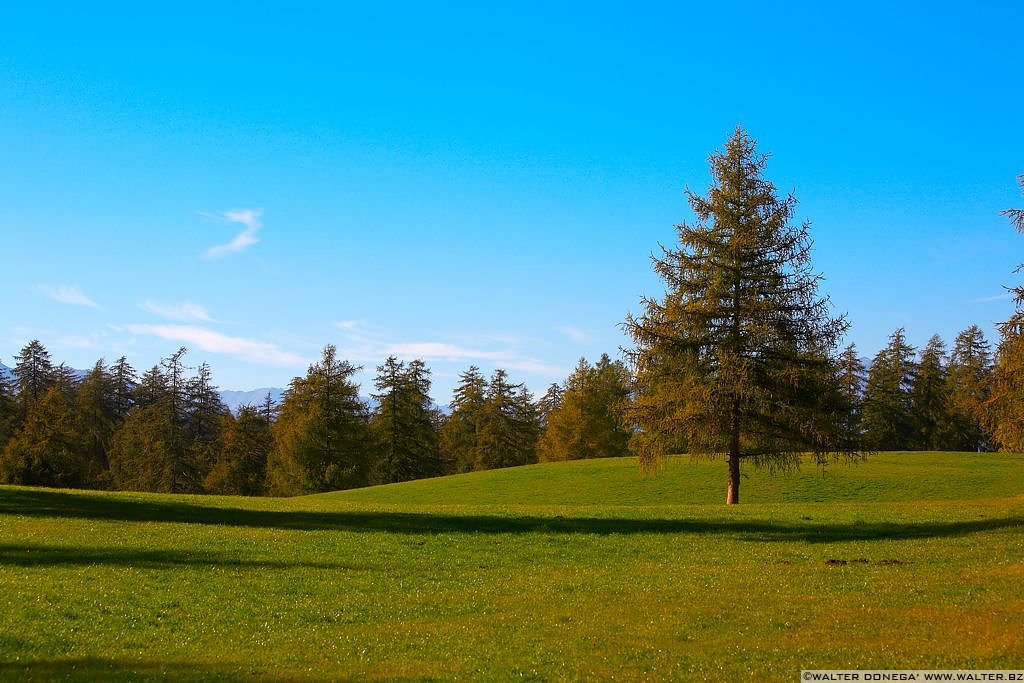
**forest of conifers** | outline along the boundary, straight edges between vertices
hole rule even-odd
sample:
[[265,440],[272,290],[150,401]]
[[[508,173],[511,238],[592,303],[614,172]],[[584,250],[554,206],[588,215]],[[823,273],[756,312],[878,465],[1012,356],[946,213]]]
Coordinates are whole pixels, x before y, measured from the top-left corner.
[[[221,401],[207,364],[188,369],[183,348],[139,376],[123,357],[109,366],[100,360],[84,377],[53,361],[42,343],[33,340],[16,355],[12,381],[0,380],[0,481],[19,484],[152,491],[286,496],[544,461],[627,455],[637,425],[630,424],[631,376],[624,363],[603,356],[594,365],[583,360],[562,385],[553,385],[538,400],[499,369],[488,379],[473,366],[462,374],[447,414],[430,399],[430,371],[421,360],[404,363],[389,357],[378,369],[372,409],[351,379],[356,369],[327,346],[320,361],[290,383],[282,403],[242,407],[233,414]],[[1009,324],[994,355],[977,325],[958,334],[950,352],[936,335],[918,352],[908,344],[901,328],[866,367],[851,344],[836,362],[836,388],[848,398],[847,428],[859,435],[866,450],[1024,450],[1024,407],[1016,397],[1024,354],[1020,325]]]

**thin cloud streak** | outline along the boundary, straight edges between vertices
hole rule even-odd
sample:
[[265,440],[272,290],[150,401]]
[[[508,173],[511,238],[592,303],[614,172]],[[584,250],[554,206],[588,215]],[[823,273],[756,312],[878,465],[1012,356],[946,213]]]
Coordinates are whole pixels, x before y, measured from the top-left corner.
[[567,337],[574,343],[587,343],[592,341],[592,336],[581,329],[569,326],[560,326],[553,329]]
[[986,303],[1000,301],[1010,300],[1014,298],[1014,294],[1011,292],[1006,292],[1002,294],[985,297],[972,299],[967,303]]
[[226,244],[215,246],[208,249],[202,254],[202,259],[215,259],[230,253],[239,252],[258,242],[257,231],[262,227],[262,223],[259,219],[262,214],[262,209],[235,209],[219,213],[199,213],[204,216],[225,222],[242,224],[244,228],[233,240]]
[[164,324],[162,325],[132,324],[125,327],[130,333],[138,335],[150,335],[191,346],[207,352],[229,355],[251,363],[292,367],[305,365],[308,361],[296,354],[283,350],[276,345],[268,342],[249,338],[229,336],[201,326]]
[[39,290],[44,294],[53,300],[59,303],[89,307],[101,310],[101,306],[87,296],[77,287],[64,285],[60,286],[44,285],[40,285]]
[[466,360],[493,360],[498,361],[508,358],[508,352],[498,351],[487,351],[438,342],[413,342],[409,343],[396,343],[383,346],[382,351],[385,356],[411,357],[435,360],[457,361]]
[[[496,367],[538,374],[559,376],[567,374],[563,368],[527,356],[513,343],[503,344],[501,348],[482,348],[475,346],[434,341],[396,342],[388,341],[385,333],[360,321],[336,321],[335,326],[341,333],[347,345],[339,345],[339,350],[347,359],[359,362],[379,363],[387,357],[394,356],[404,359],[419,359],[436,362],[486,363]],[[514,341],[504,336],[506,343]]]
[[154,302],[149,299],[139,305],[142,309],[165,319],[181,321],[217,322],[204,307],[187,301],[176,305],[167,305]]

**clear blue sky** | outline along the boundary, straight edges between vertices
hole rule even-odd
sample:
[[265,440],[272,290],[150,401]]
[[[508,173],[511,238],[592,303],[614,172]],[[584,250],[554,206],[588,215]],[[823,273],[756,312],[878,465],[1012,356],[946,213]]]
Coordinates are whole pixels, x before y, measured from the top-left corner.
[[977,322],[994,342],[993,325],[1012,310],[1002,287],[1020,282],[1010,271],[1024,259],[1024,244],[998,211],[1024,205],[1015,178],[1024,171],[1023,3],[959,3],[611,3],[175,3],[157,8],[148,3],[21,3],[5,8],[0,30],[0,267],[0,361],[7,363],[33,337],[75,368],[124,354],[141,370],[186,344],[192,365],[208,360],[222,389],[283,386],[332,342],[346,358],[366,366],[364,394],[374,367],[390,353],[425,359],[434,371],[435,398],[446,404],[457,374],[474,362],[487,372],[499,365],[536,392],[563,378],[581,355],[591,359],[629,343],[618,326],[643,295],[660,293],[647,256],[690,215],[681,191],[708,187],[707,157],[741,122],[772,157],[767,175],[800,200],[798,216],[813,222],[816,268],[837,310],[848,313],[861,355],[872,356],[897,326],[919,347],[936,331],[950,344],[957,331]]

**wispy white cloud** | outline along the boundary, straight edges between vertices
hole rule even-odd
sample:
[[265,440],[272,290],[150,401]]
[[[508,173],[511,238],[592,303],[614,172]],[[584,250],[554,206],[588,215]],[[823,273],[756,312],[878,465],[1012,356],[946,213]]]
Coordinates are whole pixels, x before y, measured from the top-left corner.
[[470,360],[493,360],[498,361],[509,357],[509,353],[505,351],[493,351],[471,348],[440,342],[409,342],[407,343],[394,343],[383,345],[382,350],[384,356],[394,355],[398,357],[453,361]]
[[39,290],[48,297],[57,302],[66,304],[83,306],[101,309],[99,305],[83,293],[78,287],[62,285],[63,286],[44,285],[40,285]]
[[[339,346],[339,352],[350,361],[376,363],[391,355],[404,359],[419,359],[436,362],[479,363],[507,369],[538,374],[559,376],[565,374],[565,369],[537,359],[524,352],[520,341],[507,335],[485,335],[473,337],[462,337],[460,343],[433,340],[425,341],[394,341],[387,332],[356,320],[339,321],[334,324],[343,339]],[[477,339],[476,343],[471,343],[469,339]]]
[[591,335],[581,329],[569,326],[560,326],[555,328],[556,331],[566,336],[572,341],[576,343],[589,343],[592,339]]
[[1013,298],[1014,294],[1010,292],[1005,292],[1002,294],[978,298],[969,300],[969,303],[985,303],[999,301],[1009,300]]
[[214,259],[233,252],[238,252],[243,250],[259,241],[256,233],[262,227],[262,223],[259,219],[262,214],[262,209],[234,209],[219,213],[210,213],[200,212],[201,215],[224,222],[241,224],[244,229],[232,240],[226,244],[215,246],[208,249],[201,255],[203,259]]
[[171,320],[186,321],[217,322],[203,306],[189,302],[169,305],[157,303],[150,300],[147,300],[140,304],[140,308],[160,317]]
[[512,370],[542,375],[546,375],[558,377],[563,377],[568,374],[565,368],[538,360],[531,358],[526,358],[522,359],[511,359],[504,362],[504,368],[508,370]]
[[295,354],[282,349],[275,344],[255,339],[231,336],[201,326],[166,324],[159,325],[139,324],[125,325],[126,330],[135,335],[151,335],[164,339],[181,343],[208,352],[233,356],[250,363],[286,366],[301,366],[306,364],[307,360]]

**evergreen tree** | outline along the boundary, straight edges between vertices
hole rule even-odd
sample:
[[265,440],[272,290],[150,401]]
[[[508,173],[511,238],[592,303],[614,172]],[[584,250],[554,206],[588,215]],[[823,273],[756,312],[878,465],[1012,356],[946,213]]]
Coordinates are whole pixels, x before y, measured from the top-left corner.
[[[1018,233],[1024,234],[1024,209],[1006,209],[1000,213],[1007,217]],[[1011,289],[1015,296],[1016,303],[1019,309],[1024,303],[1024,287],[1017,287]],[[1024,194],[1024,174],[1017,178],[1023,194]],[[1024,269],[1024,263],[1017,267],[1015,272],[1019,272]]]
[[352,381],[352,376],[360,369],[336,357],[336,347],[329,345],[324,349],[321,361],[310,366],[307,375],[290,383],[274,427],[275,447],[268,464],[268,480],[271,493],[275,495],[294,495],[364,486],[368,480],[370,437],[368,429],[368,409],[359,396],[359,386]]
[[614,362],[604,353],[598,363],[592,366],[583,357],[566,381],[560,406],[552,410],[539,443],[538,453],[540,461],[553,461],[595,457],[617,457],[627,455],[630,435],[622,420],[622,412],[629,398],[629,374],[622,362]]
[[[994,367],[991,394],[988,406],[987,422],[994,441],[1001,451],[1024,452],[1024,310],[1024,287],[1016,287],[1011,289],[1015,296],[1017,311],[1009,320],[1001,324],[999,329],[1001,338],[997,348]],[[1018,233],[1024,234],[1024,209],[1008,209],[1000,212],[1008,218]],[[1024,174],[1017,179],[1024,194]],[[1024,271],[1024,264],[1020,264],[1014,272]]]
[[563,399],[563,390],[561,385],[557,383],[551,383],[544,395],[537,402],[540,427],[542,431],[547,428],[549,417],[553,411],[561,407]]
[[275,403],[271,393],[268,389],[268,391],[259,407],[262,416],[268,424],[273,424],[276,418],[278,411],[278,407]]
[[167,407],[173,421],[180,424],[184,422],[188,401],[187,390],[189,381],[186,373],[187,369],[182,360],[187,353],[187,347],[180,347],[175,353],[161,360],[160,366],[164,380],[165,393],[164,398],[168,403]]
[[867,380],[866,369],[856,350],[855,344],[850,343],[840,355],[837,369],[840,395],[842,400],[848,408],[843,423],[843,429],[851,443],[860,443],[862,432],[861,417],[863,397]]
[[[723,151],[710,155],[713,183],[707,198],[686,192],[698,223],[678,225],[679,249],[664,249],[662,256],[653,258],[654,268],[668,288],[664,300],[643,299],[645,310],[639,319],[629,315],[625,324],[636,345],[632,356],[637,385],[637,408],[629,413],[643,437],[636,441],[638,455],[647,467],[654,467],[670,445],[683,440],[692,453],[710,456],[725,453],[729,472],[727,503],[739,503],[740,460],[771,467],[796,466],[805,452],[814,453],[822,463],[826,456],[853,455],[840,432],[841,416],[837,412],[833,349],[848,326],[842,318],[830,318],[828,300],[817,296],[819,277],[811,268],[809,225],[791,226],[796,200],[791,196],[779,200],[774,185],[763,176],[766,160],[750,136],[738,127]],[[666,429],[667,437],[649,435]]]
[[136,372],[128,362],[123,354],[108,370],[114,412],[118,420],[125,419],[133,404],[133,392],[138,382],[138,378]]
[[632,429],[630,449],[639,456],[642,465],[647,469],[654,469],[662,455],[689,452],[688,435],[695,426],[697,418],[696,410],[705,402],[711,400],[710,388],[714,379],[705,366],[698,363],[696,353],[684,354],[666,345],[660,349],[651,344],[630,355],[633,364],[632,401],[627,407],[626,418]]
[[15,484],[61,487],[80,487],[85,483],[87,475],[87,463],[81,449],[78,437],[75,411],[71,394],[59,385],[53,384],[32,405],[21,428],[7,443],[0,455],[0,481]]
[[77,432],[82,451],[87,461],[87,471],[86,482],[90,487],[101,488],[108,488],[110,484],[108,454],[113,435],[123,419],[118,410],[116,390],[109,370],[101,358],[79,384],[76,400],[78,428]]
[[483,463],[478,460],[479,452],[477,448],[478,436],[484,411],[487,382],[477,366],[471,366],[467,371],[461,374],[450,405],[451,412],[441,428],[440,435],[442,457],[455,473],[483,469]]
[[378,458],[374,470],[374,482],[385,483],[405,481],[438,475],[441,471],[439,440],[429,391],[430,387],[429,371],[422,360],[414,360],[407,366],[392,355],[378,369],[375,385],[378,392],[372,396],[379,403],[370,421]]
[[0,371],[0,452],[3,451],[5,445],[11,437],[18,425],[20,412],[18,408],[13,386],[6,374]]
[[529,464],[538,462],[537,448],[541,431],[540,426],[540,414],[533,396],[524,384],[519,384],[513,398],[512,411],[515,443],[518,451],[518,458],[522,464]]
[[506,372],[500,368],[495,370],[487,387],[476,437],[474,460],[481,469],[494,469],[520,465],[536,462],[536,444],[539,433],[537,412],[530,395],[523,385],[510,383]]
[[237,418],[227,412],[221,416],[220,443],[215,464],[205,480],[204,487],[208,492],[226,495],[258,496],[266,493],[266,476],[268,459],[274,443],[271,423],[263,409],[246,405],[239,408]]
[[952,430],[950,449],[966,451],[982,451],[991,447],[991,437],[987,425],[987,406],[992,390],[992,359],[990,347],[978,325],[973,325],[956,336],[947,373],[947,385],[946,390]]
[[995,443],[1001,451],[1024,452],[1024,313],[1018,312],[1011,319],[1000,326],[1001,338],[996,353],[988,415],[989,424]]
[[181,422],[173,419],[171,403],[169,399],[149,404],[135,406],[113,436],[108,456],[112,483],[115,489],[171,493],[199,493],[202,487],[197,472],[188,458],[187,445],[187,436]]
[[[189,378],[183,359],[188,349],[182,347],[145,373],[132,392],[133,406],[112,439],[108,457],[111,479],[115,488],[170,493],[200,493],[203,489],[203,481],[212,463],[208,442],[201,440],[191,409],[190,387],[208,381],[208,367],[205,379]],[[216,390],[209,384],[209,391]]]
[[911,394],[911,407],[915,436],[910,443],[913,448],[924,450],[947,450],[952,439],[951,419],[947,408],[946,385],[946,352],[944,343],[937,334],[932,336],[920,353]]
[[911,391],[915,381],[916,367],[914,361],[915,349],[906,342],[904,329],[900,328],[890,336],[888,345],[875,356],[869,371],[863,401],[861,423],[866,444],[875,450],[904,450],[914,447],[915,430],[911,400]]
[[19,402],[21,406],[23,418],[26,417],[32,405],[40,400],[55,380],[55,370],[51,360],[50,355],[41,342],[32,339],[15,357],[15,366],[13,370]]
[[130,401],[132,407],[141,408],[152,406],[169,400],[169,391],[165,376],[162,372],[159,365],[156,365],[143,374],[139,381],[132,389]]
[[205,479],[218,457],[217,452],[221,445],[221,435],[225,419],[229,412],[212,380],[212,373],[208,364],[203,363],[197,368],[196,375],[186,381],[184,426],[187,432],[189,457],[195,469],[197,478]]

